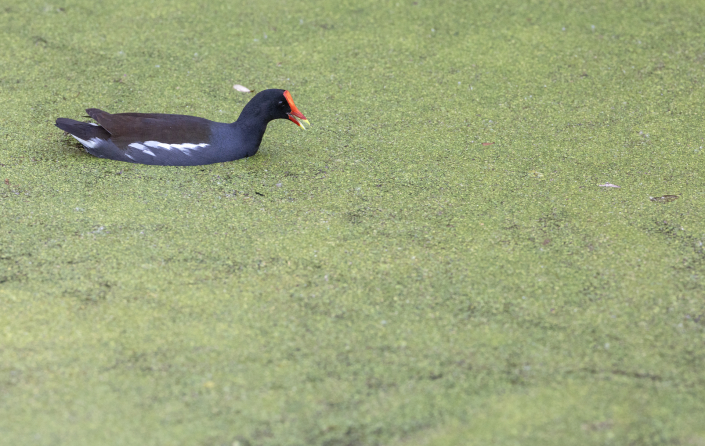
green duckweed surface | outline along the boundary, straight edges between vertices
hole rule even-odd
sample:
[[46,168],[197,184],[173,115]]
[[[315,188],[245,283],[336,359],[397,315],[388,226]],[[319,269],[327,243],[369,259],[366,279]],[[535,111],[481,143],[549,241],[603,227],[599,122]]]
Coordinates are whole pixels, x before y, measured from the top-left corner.
[[[1,2],[0,6],[0,445],[63,445],[346,446],[369,445],[705,445],[705,131],[705,3],[698,1],[221,1],[27,1]],[[83,118],[83,109],[187,114],[233,122],[251,95],[234,91],[236,82],[255,90],[286,87],[314,127],[305,133],[287,121],[272,122],[257,156],[235,162],[190,168],[141,166],[93,158],[52,124],[57,117]]]

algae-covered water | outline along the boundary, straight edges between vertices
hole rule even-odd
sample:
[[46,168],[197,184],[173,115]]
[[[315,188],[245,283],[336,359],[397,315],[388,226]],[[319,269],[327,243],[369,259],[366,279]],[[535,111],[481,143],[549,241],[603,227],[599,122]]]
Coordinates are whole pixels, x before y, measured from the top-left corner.
[[[705,131],[705,4],[700,1],[239,1],[183,2],[162,0],[109,2],[67,0],[62,2],[6,1],[0,4],[0,440],[3,445],[578,445],[705,445]],[[143,166],[93,158],[52,124],[57,117],[81,118],[90,106],[113,112],[154,112],[188,114],[231,122],[251,96],[232,90],[235,83],[256,90],[285,87],[314,126],[305,133],[288,121],[272,122],[257,156],[236,162],[189,168]]]

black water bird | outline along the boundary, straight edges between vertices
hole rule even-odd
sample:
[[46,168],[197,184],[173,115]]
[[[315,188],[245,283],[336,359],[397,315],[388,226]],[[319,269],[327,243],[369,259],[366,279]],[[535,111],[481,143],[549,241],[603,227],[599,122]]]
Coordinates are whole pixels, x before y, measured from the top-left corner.
[[110,114],[98,109],[86,109],[86,113],[98,123],[86,123],[66,118],[57,118],[56,126],[70,134],[82,144],[89,153],[97,157],[140,164],[178,166],[192,166],[231,161],[254,155],[258,150],[268,123],[276,119],[288,119],[305,129],[303,123],[310,124],[294,103],[290,93],[286,90],[268,89],[258,93],[246,104],[236,122],[228,124],[216,122],[194,116],[163,114],[130,113]]

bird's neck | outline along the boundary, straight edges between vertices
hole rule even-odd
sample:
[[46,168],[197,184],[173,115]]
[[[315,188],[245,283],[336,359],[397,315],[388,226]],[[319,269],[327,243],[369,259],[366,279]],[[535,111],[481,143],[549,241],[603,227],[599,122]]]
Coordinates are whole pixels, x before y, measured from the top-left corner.
[[254,145],[254,147],[259,147],[267,127],[267,125],[271,119],[264,115],[258,107],[254,107],[252,103],[248,103],[244,108],[237,120],[233,125],[247,141],[248,145]]
[[267,123],[271,120],[266,114],[261,105],[255,101],[249,101],[242,110],[238,118],[237,123],[242,123],[247,122],[248,126],[249,125],[254,122],[259,122],[266,127]]

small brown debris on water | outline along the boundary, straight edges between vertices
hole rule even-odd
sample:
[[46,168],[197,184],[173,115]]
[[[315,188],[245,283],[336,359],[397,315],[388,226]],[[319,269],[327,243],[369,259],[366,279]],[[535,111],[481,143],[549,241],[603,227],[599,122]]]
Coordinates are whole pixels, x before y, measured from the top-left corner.
[[656,197],[650,197],[650,201],[655,202],[665,203],[672,202],[680,198],[680,195],[662,195],[664,196]]
[[610,420],[603,421],[598,421],[590,423],[583,423],[580,428],[584,431],[600,431],[612,429],[614,425],[614,422]]

